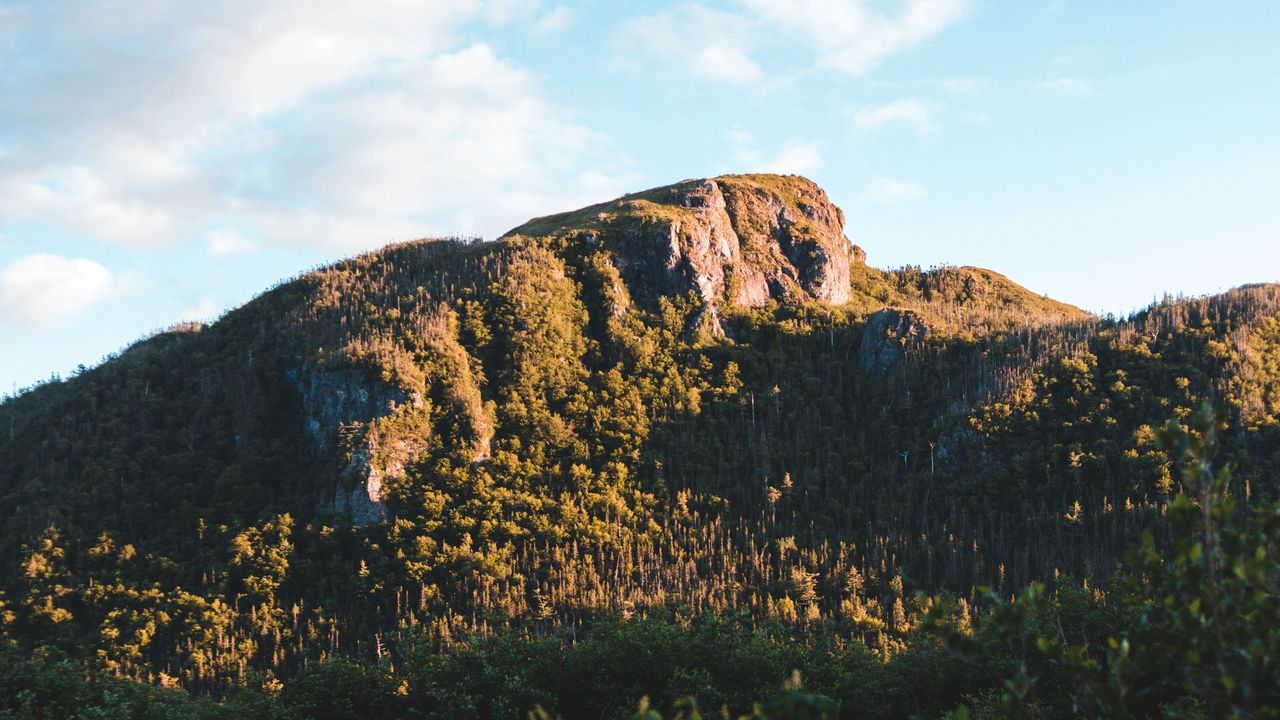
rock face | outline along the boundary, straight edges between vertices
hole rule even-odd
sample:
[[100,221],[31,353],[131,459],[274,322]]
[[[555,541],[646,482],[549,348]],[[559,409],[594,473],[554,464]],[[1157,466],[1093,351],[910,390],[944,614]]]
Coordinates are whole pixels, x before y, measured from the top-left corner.
[[335,489],[333,505],[334,513],[340,516],[348,516],[354,525],[366,525],[388,519],[390,515],[384,496],[384,481],[405,477],[406,467],[426,448],[426,438],[409,435],[384,437],[372,429],[367,431],[350,455],[347,466],[343,473],[346,483],[340,482]]
[[844,215],[815,183],[797,176],[745,175],[693,180],[636,194],[579,211],[537,219],[508,233],[505,237],[549,237],[585,241],[609,249],[613,263],[638,302],[655,302],[658,297],[694,293],[709,307],[720,303],[755,308],[773,300],[793,302],[809,298],[837,304],[849,301],[851,265],[864,261],[864,254],[843,234]]
[[859,363],[863,371],[874,377],[884,376],[903,354],[922,341],[928,330],[922,319],[913,311],[890,308],[886,308],[872,314],[866,321],[859,350]]
[[646,296],[682,294],[691,290],[705,301],[714,301],[725,294],[726,272],[741,256],[740,242],[727,214],[724,196],[715,181],[706,180],[686,183],[671,188],[668,197],[660,199],[677,209],[667,217],[657,217],[620,228],[614,238],[613,262],[635,295]]
[[425,438],[382,437],[378,430],[378,421],[414,411],[423,401],[391,385],[369,382],[364,372],[357,369],[318,371],[304,369],[290,372],[290,381],[298,392],[304,428],[312,437],[319,452],[333,450],[344,433],[348,442],[346,463],[332,496],[321,499],[317,509],[350,519],[355,525],[365,525],[387,519],[389,514],[383,494],[385,481],[403,475],[406,467],[425,447]]
[[726,208],[735,229],[743,241],[742,286],[731,300],[737,304],[750,306],[762,304],[762,297],[788,300],[806,296],[832,304],[844,304],[850,297],[850,266],[866,256],[844,236],[844,213],[829,201],[825,192],[815,184],[802,178],[779,178],[771,176],[746,176],[722,179]]
[[410,403],[410,397],[398,388],[389,385],[368,383],[362,371],[354,369],[323,371],[302,369],[289,372],[289,379],[299,394],[304,426],[315,442],[317,449],[322,451],[330,448],[342,426],[367,423],[376,418],[391,414],[396,407]]

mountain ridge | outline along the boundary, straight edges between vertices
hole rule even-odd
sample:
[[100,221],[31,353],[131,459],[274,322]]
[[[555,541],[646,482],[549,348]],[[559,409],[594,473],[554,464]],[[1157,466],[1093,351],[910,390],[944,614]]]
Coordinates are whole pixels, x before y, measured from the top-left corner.
[[[1272,471],[1280,465],[1280,286],[1245,287],[1216,297],[1158,303],[1129,321],[1109,321],[1031,292],[993,271],[971,268],[876,270],[844,235],[842,215],[807,179],[736,176],[678,183],[570,213],[535,219],[491,243],[438,240],[399,244],[318,269],[272,289],[208,327],[157,336],[66,382],[43,386],[0,404],[0,561],[0,626],[19,642],[98,659],[130,678],[164,674],[190,689],[214,692],[266,670],[285,677],[316,660],[342,655],[373,657],[408,634],[575,633],[592,617],[675,612],[744,615],[799,628],[828,623],[889,657],[909,630],[898,615],[913,589],[972,591],[1067,574],[1102,574],[1138,532],[1161,532],[1169,459],[1152,443],[1153,427],[1210,399],[1228,409],[1234,427],[1226,447],[1257,498],[1276,494]],[[827,302],[843,272],[845,302]]]

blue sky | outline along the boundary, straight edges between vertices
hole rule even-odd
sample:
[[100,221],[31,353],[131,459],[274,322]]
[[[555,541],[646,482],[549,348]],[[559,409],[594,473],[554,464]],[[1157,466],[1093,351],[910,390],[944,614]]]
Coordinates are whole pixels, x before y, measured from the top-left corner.
[[846,211],[849,235],[877,266],[965,264],[994,268],[1038,292],[1100,312],[1126,313],[1165,293],[1205,294],[1247,282],[1280,281],[1280,4],[1272,1],[872,0],[718,0],[630,3],[596,1],[228,0],[217,3],[158,0],[0,0],[0,393],[90,364],[152,331],[186,319],[209,318],[308,268],[392,241],[446,234],[496,236],[527,218],[690,177],[749,171],[796,172],[817,180]]

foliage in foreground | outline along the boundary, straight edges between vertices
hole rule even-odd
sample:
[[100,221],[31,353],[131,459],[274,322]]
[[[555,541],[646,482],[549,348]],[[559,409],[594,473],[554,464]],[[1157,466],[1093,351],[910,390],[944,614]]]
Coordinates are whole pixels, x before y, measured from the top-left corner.
[[786,639],[738,624],[708,619],[686,623],[663,619],[602,621],[574,644],[547,638],[474,639],[444,650],[425,643],[392,663],[368,664],[342,658],[316,664],[283,684],[266,675],[216,701],[180,691],[114,679],[70,661],[28,657],[13,649],[0,654],[0,718],[167,718],[190,717],[235,720],[335,720],[381,718],[600,718],[630,719],[718,717],[779,718],[862,718],[937,717],[966,693],[995,687],[996,675],[927,639],[886,662],[872,655],[860,642],[837,646],[832,635]]
[[[1161,445],[1179,463],[1182,492],[1170,502],[1168,512],[1177,533],[1171,547],[1159,547],[1150,534],[1144,534],[1109,604],[1101,594],[1092,599],[1097,616],[1069,611],[1061,596],[1047,594],[1044,584],[1034,583],[1009,600],[990,594],[991,606],[974,633],[957,626],[947,614],[948,603],[933,602],[927,619],[960,649],[988,655],[1003,647],[1010,654],[1011,673],[1002,690],[956,712],[956,717],[1221,718],[1280,718],[1280,504],[1266,504],[1242,511],[1229,491],[1231,466],[1214,467],[1224,421],[1206,405],[1183,426],[1173,421],[1158,435]],[[1065,617],[1093,620],[1083,625],[1062,622]]]

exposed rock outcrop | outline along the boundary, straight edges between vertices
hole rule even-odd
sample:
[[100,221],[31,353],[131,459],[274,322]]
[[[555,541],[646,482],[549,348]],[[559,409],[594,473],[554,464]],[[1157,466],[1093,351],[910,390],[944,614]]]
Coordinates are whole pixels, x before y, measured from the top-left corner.
[[381,423],[376,422],[363,430],[364,434],[350,454],[343,476],[346,482],[340,482],[335,489],[334,504],[335,514],[348,516],[354,525],[366,525],[387,519],[391,516],[384,496],[386,482],[405,478],[407,466],[425,450],[427,435],[413,432],[382,432]]
[[922,342],[928,330],[922,318],[914,311],[892,308],[886,308],[872,314],[868,319],[864,328],[859,351],[859,364],[863,371],[874,377],[883,376],[908,351]]
[[723,303],[756,308],[772,300],[791,302],[810,298],[837,304],[849,301],[851,265],[864,261],[864,254],[843,234],[844,215],[815,183],[797,176],[745,175],[693,180],[647,191],[571,213],[536,219],[508,233],[506,237],[550,237],[585,241],[609,249],[613,263],[638,302],[655,302],[658,297],[693,293],[709,306]]
[[289,379],[299,395],[304,427],[312,437],[318,450],[324,451],[332,445],[342,427],[358,423],[363,424],[392,413],[396,407],[410,403],[410,396],[399,388],[382,383],[369,383],[361,369],[347,369],[319,371],[308,369],[297,369],[289,371]]
[[784,178],[776,176],[738,176],[721,179],[727,211],[743,245],[745,262],[741,264],[742,284],[737,296],[732,299],[735,304],[753,306],[768,298],[787,300],[806,296],[834,304],[847,303],[850,295],[850,266],[866,256],[844,236],[844,213],[829,201],[825,192],[815,184],[802,178]]
[[404,476],[405,468],[425,447],[425,436],[412,434],[391,435],[379,432],[382,421],[415,413],[422,403],[422,398],[389,384],[369,381],[364,371],[354,368],[318,371],[306,369],[290,371],[290,380],[298,392],[304,427],[313,439],[317,450],[323,453],[335,448],[341,443],[346,445],[346,465],[331,497],[322,498],[318,508],[362,525],[386,519],[389,515],[384,496],[384,484],[388,479]]
[[682,185],[673,190],[671,200],[688,211],[665,220],[628,229],[621,234],[614,257],[615,264],[634,287],[650,287],[659,293],[676,294],[694,290],[705,302],[719,299],[725,292],[726,272],[741,256],[739,239],[729,220],[723,195],[714,180]]

